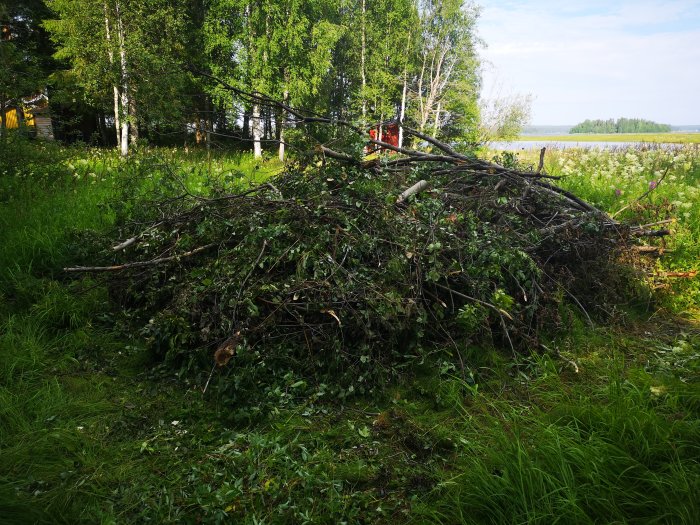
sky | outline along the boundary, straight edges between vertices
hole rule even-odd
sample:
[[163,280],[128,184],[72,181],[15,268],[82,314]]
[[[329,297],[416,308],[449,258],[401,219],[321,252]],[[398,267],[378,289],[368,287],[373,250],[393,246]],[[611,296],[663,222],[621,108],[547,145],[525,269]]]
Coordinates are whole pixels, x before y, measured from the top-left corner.
[[483,63],[483,97],[496,98],[530,94],[533,98],[531,123],[537,125],[575,124],[586,119],[627,117],[642,118],[673,125],[700,124],[700,0],[639,1],[561,0],[476,0],[481,7],[479,34],[485,43],[481,53]]

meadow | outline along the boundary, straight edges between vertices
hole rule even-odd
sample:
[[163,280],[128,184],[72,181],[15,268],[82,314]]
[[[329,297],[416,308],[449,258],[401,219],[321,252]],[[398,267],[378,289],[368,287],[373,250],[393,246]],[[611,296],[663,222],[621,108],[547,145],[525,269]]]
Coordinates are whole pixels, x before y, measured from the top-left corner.
[[[243,188],[273,176],[282,168],[274,161],[255,161],[246,154],[144,150],[123,161],[110,151],[19,142],[4,149],[0,183],[0,523],[422,523],[695,523],[700,512],[700,301],[698,279],[668,277],[669,272],[697,272],[700,253],[700,155],[691,145],[680,150],[552,151],[545,158],[548,173],[564,177],[559,183],[624,220],[642,224],[668,221],[674,234],[662,241],[665,254],[650,264],[630,260],[647,274],[642,295],[610,312],[609,322],[590,325],[576,309],[561,311],[561,328],[545,335],[546,344],[525,356],[489,345],[464,343],[460,350],[467,372],[460,373],[453,358],[424,362],[378,395],[331,399],[289,377],[278,377],[279,390],[269,399],[253,400],[266,408],[255,417],[209,392],[190,377],[180,375],[146,351],[142,335],[126,331],[100,278],[73,279],[60,269],[89,259],[93,239],[112,235],[127,194],[149,200],[168,170],[178,173],[192,192],[220,184]],[[501,162],[535,164],[537,159],[501,154]]]

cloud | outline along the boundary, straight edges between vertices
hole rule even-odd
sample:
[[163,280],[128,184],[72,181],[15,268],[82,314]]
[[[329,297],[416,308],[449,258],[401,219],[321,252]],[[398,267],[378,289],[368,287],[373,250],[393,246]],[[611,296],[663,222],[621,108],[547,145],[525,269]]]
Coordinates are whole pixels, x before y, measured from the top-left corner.
[[541,124],[572,124],[588,118],[639,117],[675,124],[700,124],[700,45],[700,4],[688,1],[654,2],[619,2],[614,5],[601,2],[568,2],[564,7],[555,1],[542,0],[530,2],[491,2],[483,6],[479,32],[488,46],[482,53],[484,61],[484,93],[486,97],[505,90],[534,94],[533,122]]

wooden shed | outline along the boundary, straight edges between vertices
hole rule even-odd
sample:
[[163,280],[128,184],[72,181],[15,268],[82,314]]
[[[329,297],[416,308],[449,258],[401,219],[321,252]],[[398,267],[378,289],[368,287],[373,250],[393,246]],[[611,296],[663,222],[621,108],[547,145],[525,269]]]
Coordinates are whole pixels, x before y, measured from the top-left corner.
[[[389,144],[398,148],[399,142],[399,122],[396,120],[393,120],[375,124],[369,131],[370,138],[374,140],[378,140]],[[385,148],[375,148],[370,145],[369,150],[372,151],[392,151]]]
[[16,104],[5,108],[5,125],[7,129],[16,129],[25,126],[35,133],[37,137],[49,140],[54,140],[52,123],[47,98],[44,94],[39,94],[31,97],[26,97],[22,99],[21,104]]

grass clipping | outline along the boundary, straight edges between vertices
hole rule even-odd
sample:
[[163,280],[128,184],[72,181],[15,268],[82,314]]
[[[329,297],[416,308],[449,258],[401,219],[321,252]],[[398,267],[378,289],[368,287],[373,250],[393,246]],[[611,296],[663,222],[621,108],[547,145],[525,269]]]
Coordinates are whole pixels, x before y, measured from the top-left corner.
[[68,268],[75,272],[105,272],[111,283],[112,296],[139,325],[155,351],[172,363],[208,370],[212,365],[223,368],[264,363],[272,370],[294,369],[304,374],[321,371],[357,382],[399,373],[409,360],[423,359],[437,348],[457,350],[464,340],[485,337],[515,351],[537,345],[538,330],[560,326],[560,301],[570,301],[587,319],[599,313],[607,298],[602,294],[619,275],[617,261],[633,230],[549,182],[544,174],[506,168],[457,153],[447,147],[436,153],[403,153],[366,161],[327,157],[289,167],[285,173],[264,185],[233,193],[220,187],[204,197],[183,190],[141,207],[121,225],[122,242],[103,252],[102,266]]

